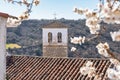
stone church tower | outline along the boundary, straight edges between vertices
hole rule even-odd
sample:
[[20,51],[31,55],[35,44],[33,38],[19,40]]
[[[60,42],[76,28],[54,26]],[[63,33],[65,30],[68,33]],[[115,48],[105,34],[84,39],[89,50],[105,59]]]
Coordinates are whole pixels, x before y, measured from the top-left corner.
[[67,26],[63,25],[63,24],[56,21],[54,22],[53,22],[47,25],[42,28],[43,32],[43,56],[46,57],[67,57],[68,52],[67,49],[68,44],[67,46],[68,42],[68,30]]

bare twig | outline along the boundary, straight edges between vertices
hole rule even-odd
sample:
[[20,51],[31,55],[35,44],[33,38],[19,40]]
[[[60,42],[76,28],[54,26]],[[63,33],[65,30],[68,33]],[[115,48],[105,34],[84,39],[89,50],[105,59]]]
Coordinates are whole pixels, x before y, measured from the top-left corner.
[[115,54],[108,49],[107,50],[108,54],[112,56],[110,57],[116,59],[120,62],[120,61],[115,55]]
[[9,17],[14,19],[18,19],[18,17],[10,15],[9,16]]
[[25,6],[26,4],[27,10],[26,12],[31,13],[32,11],[31,12],[32,8],[33,5],[34,1],[35,0],[31,0],[33,1],[31,3],[19,1],[13,0],[9,1],[7,1],[12,3],[14,3],[12,4],[16,3],[20,5],[24,4]]
[[78,57],[82,57],[75,51],[74,54]]
[[116,1],[117,0],[114,0],[114,1],[110,8],[112,9]]
[[90,41],[98,37],[99,35],[100,34],[96,34],[96,35],[90,38],[86,39],[86,41]]

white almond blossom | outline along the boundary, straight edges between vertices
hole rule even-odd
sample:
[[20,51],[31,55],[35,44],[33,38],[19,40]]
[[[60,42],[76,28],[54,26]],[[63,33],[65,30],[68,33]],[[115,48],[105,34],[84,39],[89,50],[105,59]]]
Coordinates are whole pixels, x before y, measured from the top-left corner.
[[16,27],[21,24],[21,20],[17,19],[14,19],[9,17],[7,20],[7,27]]
[[17,0],[19,1],[15,0],[4,0],[7,1],[10,3],[16,3],[22,5],[22,4],[25,5],[27,10],[22,14],[18,17],[14,18],[15,17],[9,17],[7,21],[7,26],[10,27],[15,27],[21,24],[22,21],[28,19],[31,12],[31,10],[34,3],[36,6],[41,2],[38,0],[33,0],[30,2],[29,3],[30,0]]
[[94,62],[88,61],[84,66],[80,68],[80,73],[84,75],[88,74],[88,77],[92,77],[96,75],[96,72],[95,67],[92,67],[93,63]]
[[85,15],[87,19],[95,17],[96,18],[97,17],[97,13],[90,10],[88,10],[83,14]]
[[80,44],[80,45],[85,42],[85,37],[84,36],[82,37],[81,36],[77,37],[71,38],[71,43],[76,44]]
[[104,6],[102,5],[101,11],[102,9],[101,14],[103,18],[103,21],[106,23],[111,24],[115,23],[120,24],[120,20],[119,22],[120,18],[119,20],[120,12],[119,6],[120,2],[118,0],[116,3],[116,6],[113,6],[111,9],[112,4],[111,6],[111,2],[107,2]]
[[101,75],[97,75],[99,74],[95,75],[95,76],[94,80],[102,80],[102,79]]
[[98,49],[98,53],[106,57],[110,57],[109,53],[107,51],[109,48],[109,46],[107,42],[105,43],[100,43],[95,47]]
[[108,24],[114,24],[116,19],[116,17],[111,15],[105,15],[107,16],[103,18],[103,21]]
[[114,63],[114,68],[109,68],[107,69],[108,77],[111,79],[120,80],[120,62],[116,59],[114,59],[110,58],[110,61],[113,65]]
[[104,5],[100,2],[100,3],[97,4],[97,8],[99,11],[100,13],[101,11],[102,10]]
[[97,13],[93,11],[86,9],[79,8],[81,9],[79,9],[75,7],[73,10],[74,12],[80,14],[81,15],[85,15],[87,17],[85,18],[97,17]]
[[99,43],[96,47],[96,48],[101,49],[109,49],[109,45],[106,41],[105,43]]
[[29,15],[29,13],[25,12],[21,14],[18,18],[18,19],[23,20],[28,19]]
[[120,10],[117,8],[113,8],[112,11],[113,15],[116,16],[120,16]]
[[80,69],[80,73],[84,75],[87,75],[88,73],[89,67],[81,67]]
[[71,49],[72,52],[76,51],[76,49],[77,48],[73,47]]
[[100,18],[96,18],[92,17],[94,18],[90,18],[86,20],[86,26],[90,27],[88,26],[90,25],[96,25],[100,22],[99,19]]
[[115,22],[116,24],[120,24],[120,16],[116,17],[114,18],[116,18]]
[[120,29],[119,31],[111,32],[110,33],[111,36],[113,41],[120,41]]
[[100,25],[98,24],[96,25],[94,25],[89,27],[91,35],[92,34],[98,34],[100,29]]
[[36,6],[41,2],[38,0],[34,0],[34,2],[33,2]]
[[110,61],[113,65],[114,63],[114,66],[116,70],[116,71],[120,72],[120,62],[116,59],[114,59],[110,58]]
[[80,73],[84,75],[87,75],[87,73],[89,77],[91,77],[95,76],[95,68],[93,67],[81,67],[80,69]]
[[120,70],[119,72],[112,68],[108,68],[107,70],[107,74],[110,79],[113,80],[120,80]]
[[87,18],[86,23],[86,27],[87,25],[90,30],[90,33],[93,34],[98,34],[100,32],[98,32],[100,29],[100,25],[99,24],[101,21],[98,17],[96,13],[94,12],[89,12],[91,11],[87,12],[86,11],[86,16]]
[[84,43],[85,43],[85,37],[84,35],[81,42]]
[[110,58],[110,62],[116,66],[119,65],[120,67],[120,62],[116,59]]
[[111,7],[110,9],[111,4],[106,2],[102,8],[101,11],[102,9],[101,14],[104,16],[108,15],[106,14],[111,14]]
[[[99,9],[100,13],[95,12],[88,9],[82,9],[74,8],[74,12],[80,14],[81,15],[85,15],[87,20],[90,19],[91,18],[97,18],[101,16],[101,17],[105,23],[111,24],[115,23],[120,24],[120,8],[119,10],[120,7],[119,6],[120,2],[118,1],[116,1],[116,5],[118,6],[113,6],[111,9],[111,5],[112,7],[111,1],[109,1],[104,4],[104,5],[101,3],[98,4],[98,11]],[[87,23],[87,22],[86,20],[86,25]],[[90,23],[89,25],[91,25]],[[100,22],[100,19],[99,20]]]
[[85,65],[87,67],[92,67],[93,63],[94,62],[88,61],[87,62]]
[[79,14],[82,15],[86,12],[85,10],[81,9],[79,9],[75,7],[73,10],[74,12]]
[[9,17],[7,21],[7,27],[16,27],[21,24],[22,21],[28,19],[29,15],[28,13],[24,13],[21,15],[16,19],[17,18],[13,18],[11,17],[12,18]]
[[116,70],[120,72],[120,64],[118,65],[116,65]]
[[107,51],[106,49],[100,49],[99,48],[98,53],[106,57],[110,57],[110,56]]
[[[84,15],[86,18],[86,25],[89,29],[91,34],[98,34],[100,30],[100,25],[101,21],[102,21],[108,24],[120,24],[120,0],[98,0],[101,2],[97,5],[98,9],[94,9],[98,11],[97,12],[89,10],[90,9],[79,9],[75,8],[74,12],[80,14],[80,15]],[[120,80],[120,62],[116,59],[110,58],[110,62],[115,66],[112,68],[108,68],[107,73],[109,79],[112,80]],[[91,77],[95,75],[95,79],[94,77],[95,80],[100,80],[102,79],[100,75],[99,77],[99,75],[95,73],[95,69],[90,65],[92,65],[89,61],[85,66],[81,67],[80,72],[84,75],[88,74],[89,77]],[[98,49],[98,53],[106,57],[110,57],[112,56],[111,54],[113,53],[109,53],[109,46],[107,42],[105,43],[100,43],[95,47]],[[120,29],[119,31],[111,32],[110,33],[111,36],[113,41],[120,41]],[[78,43],[77,41],[73,41],[71,42],[76,42],[77,45]]]
[[95,67],[89,67],[88,73],[88,77],[94,77],[96,75],[96,71]]

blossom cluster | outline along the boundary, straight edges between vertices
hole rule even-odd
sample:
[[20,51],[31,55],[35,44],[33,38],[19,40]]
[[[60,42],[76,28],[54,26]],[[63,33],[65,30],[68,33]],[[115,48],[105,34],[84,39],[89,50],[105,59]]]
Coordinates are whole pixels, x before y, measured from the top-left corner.
[[[120,63],[117,59],[111,58],[110,58],[110,62],[114,65],[114,68],[109,68],[107,69],[107,73],[108,77],[112,80],[120,80]],[[97,48],[99,53],[104,56],[106,57],[111,57],[112,56],[108,53],[107,49],[108,51],[109,47],[108,43],[100,43],[95,47]]]
[[99,20],[96,18],[89,18],[91,19],[87,19],[86,22],[86,27],[87,25],[90,30],[90,33],[93,34],[98,34],[100,32],[98,32],[100,29],[100,25],[98,23]]
[[105,43],[100,43],[95,47],[98,49],[98,53],[106,57],[110,57],[112,55],[109,54],[107,50],[109,50],[109,46],[107,42]]
[[17,19],[14,19],[9,17],[7,20],[7,27],[15,27],[21,24],[21,21]]
[[[96,71],[95,67],[92,67],[93,63],[94,62],[88,61],[84,66],[80,68],[80,73],[84,75],[87,75],[88,73],[88,77],[95,77],[96,80],[101,80],[101,76],[97,75],[96,72]],[[110,60],[115,66],[115,68],[108,68],[107,71],[108,77],[112,80],[120,80],[120,62],[115,59],[110,59]],[[100,75],[101,75],[101,74],[100,73]]]
[[7,21],[7,27],[15,27],[21,24],[21,21],[28,19],[29,15],[29,14],[24,12],[23,14],[18,17],[14,18],[13,17],[9,17]]
[[[88,73],[88,77],[95,77],[95,80],[101,80],[103,74],[102,73],[98,75],[96,72],[95,66],[94,68],[93,66],[93,62],[89,61],[88,60],[84,66],[80,68],[80,73],[84,75],[87,75]],[[113,65],[114,63],[114,68],[108,68],[106,72],[107,72],[107,76],[108,76],[110,80],[120,80],[120,62],[118,60],[111,58],[110,57],[110,61]]]
[[90,33],[93,34],[98,34],[98,32],[100,29],[100,24],[99,26],[100,20],[97,13],[93,11],[91,11],[87,9],[82,9],[74,8],[74,12],[82,15],[85,15],[87,19],[86,22],[86,27],[87,25],[90,30]]
[[38,0],[32,0],[31,4],[28,0],[22,0],[18,1],[12,0],[7,0],[8,2],[13,3],[17,3],[21,5],[23,4],[26,5],[27,9],[26,11],[22,13],[19,17],[13,18],[15,17],[9,17],[7,21],[7,26],[10,27],[15,27],[21,24],[21,21],[28,19],[31,11],[32,5],[35,4],[36,6],[41,2]]
[[73,47],[71,49],[72,52],[76,51],[76,49],[77,48]]
[[112,68],[108,68],[107,72],[108,76],[111,80],[120,80],[120,71],[116,71],[116,70]]
[[[103,22],[107,23],[108,24],[120,24],[120,0],[98,0],[100,1],[98,5],[97,6],[98,8],[92,11],[93,10],[86,9],[82,9],[74,8],[74,12],[80,14],[80,15],[84,15],[86,18],[86,25],[89,29],[91,34],[101,34],[99,33],[100,29],[102,30],[104,29],[101,29],[100,23]],[[107,42],[103,43],[99,43],[96,47],[98,49],[98,53],[106,57],[110,58],[110,62],[115,66],[112,68],[108,68],[107,73],[109,79],[112,80],[120,80],[120,60],[119,62],[117,58],[115,60],[115,56],[110,52],[109,46]],[[95,73],[95,68],[90,65],[91,63],[89,62],[85,64],[86,65],[80,68],[80,72],[84,75],[88,74],[89,77],[95,76],[94,80],[101,80],[101,76],[99,76],[99,75]],[[119,31],[111,32],[110,33],[111,36],[113,41],[120,41],[120,29]],[[76,41],[72,41],[74,42],[79,43]],[[92,73],[92,75],[89,74]]]
[[110,24],[111,22],[111,24],[115,23],[120,24],[120,5],[119,7],[120,3],[119,0],[107,0],[105,4],[100,3],[99,2],[98,7],[101,11],[101,14],[104,22]]
[[116,59],[112,59],[111,57],[110,62],[115,66],[112,68],[108,68],[107,71],[108,77],[112,80],[120,80],[120,62]]
[[[21,5],[23,4],[29,6],[31,3],[30,4],[29,0],[21,0],[17,1],[13,0],[7,0],[9,3],[17,3]],[[33,4],[37,6],[40,2],[39,0],[33,0]],[[5,1],[6,1],[6,0],[5,0]]]
[[110,33],[113,41],[120,41],[120,29],[119,31],[111,32]]
[[96,75],[96,71],[95,67],[92,67],[93,63],[94,62],[88,61],[87,62],[84,66],[80,68],[80,73],[84,75],[87,75],[87,73],[89,77],[92,77]]
[[[96,10],[98,11],[93,10],[93,11],[88,9],[84,9],[80,8],[82,9],[74,8],[74,12],[79,14],[81,15],[85,15],[86,17],[86,27],[87,25],[90,30],[90,33],[93,34],[99,34],[100,28],[100,22],[103,21],[106,23],[110,24],[117,23],[115,24],[120,24],[120,1],[118,0],[106,0],[106,3],[103,4],[102,0],[100,0],[99,4],[97,5],[98,7]],[[120,30],[116,35],[116,31],[115,33],[111,33],[112,35],[113,42],[114,41],[120,41],[120,32],[119,34]]]
[[79,37],[69,38],[71,39],[71,43],[76,44],[80,44],[80,45],[85,42],[85,36],[81,37],[80,35]]

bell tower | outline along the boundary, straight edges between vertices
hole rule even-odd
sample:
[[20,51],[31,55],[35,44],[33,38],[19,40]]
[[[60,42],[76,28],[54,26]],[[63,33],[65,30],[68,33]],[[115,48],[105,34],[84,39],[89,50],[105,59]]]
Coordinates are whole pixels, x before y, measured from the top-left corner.
[[67,55],[68,53],[67,49],[68,45],[67,46],[68,42],[68,30],[67,26],[66,26],[63,24],[59,22],[55,21],[56,22],[53,22],[47,25],[42,28],[43,34],[43,56],[46,57],[65,57],[69,56]]

